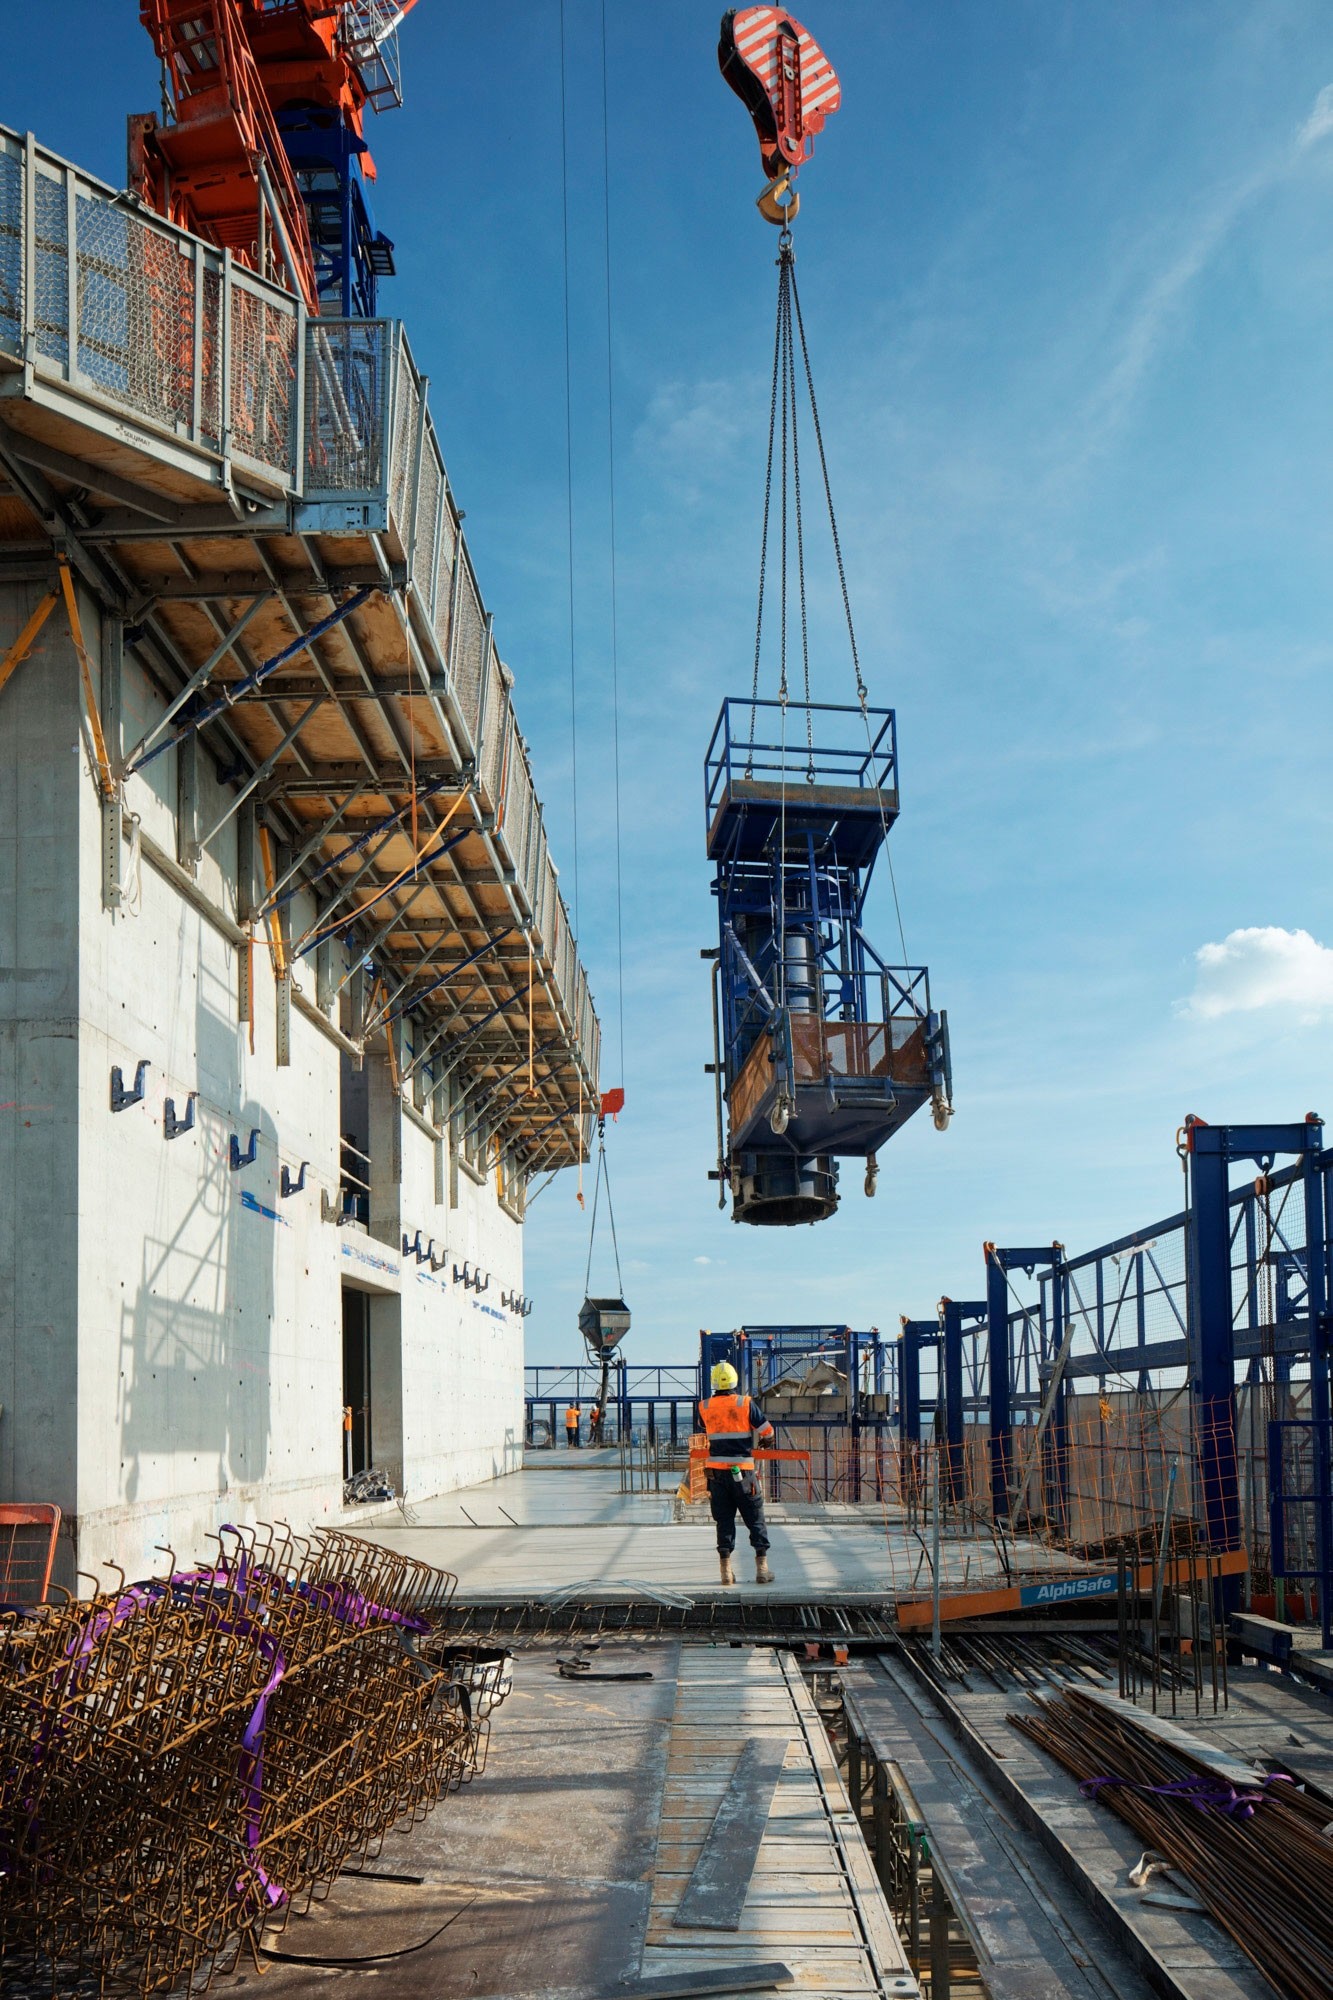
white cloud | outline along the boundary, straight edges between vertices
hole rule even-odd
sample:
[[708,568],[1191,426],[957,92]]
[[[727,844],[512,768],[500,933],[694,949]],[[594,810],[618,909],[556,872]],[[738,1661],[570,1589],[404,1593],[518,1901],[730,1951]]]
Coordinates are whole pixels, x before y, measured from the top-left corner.
[[1296,145],[1298,150],[1304,150],[1320,141],[1333,131],[1333,85],[1326,85],[1319,92],[1311,112],[1297,135]]
[[714,1263],[714,1260],[706,1255],[698,1255],[694,1257],[693,1262],[699,1266],[708,1266]]
[[692,486],[731,474],[741,442],[752,427],[750,405],[738,393],[734,382],[715,380],[688,382],[677,380],[658,386],[634,435],[635,449],[661,472]]
[[1180,1008],[1189,1018],[1211,1020],[1230,1014],[1272,1007],[1296,1008],[1308,1021],[1333,1008],[1333,950],[1318,943],[1308,931],[1269,926],[1236,929],[1219,943],[1206,943],[1195,952],[1196,974],[1194,991]]

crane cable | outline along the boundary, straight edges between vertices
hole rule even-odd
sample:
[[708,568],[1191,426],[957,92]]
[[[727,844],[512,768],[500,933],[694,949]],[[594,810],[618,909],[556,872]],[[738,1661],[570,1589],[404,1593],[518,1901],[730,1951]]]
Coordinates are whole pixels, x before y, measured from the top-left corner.
[[560,69],[561,177],[563,253],[563,301],[566,491],[569,635],[569,672],[572,817],[572,899],[573,931],[577,938],[579,927],[579,841],[574,526],[572,451],[572,379],[570,313],[569,189],[565,3],[559,0]]
[[[775,449],[779,457],[779,703],[782,714],[782,838],[785,847],[786,774],[786,713],[788,701],[788,457],[791,463],[790,487],[795,534],[804,703],[806,718],[807,782],[815,782],[810,683],[808,623],[798,417],[799,406],[796,347],[799,342],[802,374],[808,398],[848,637],[858,705],[866,733],[869,771],[876,761],[868,708],[869,691],[862,670],[797,278],[791,227],[786,225],[779,236],[778,293],[770,406],[751,705],[748,777],[752,775],[766,591]],[[908,960],[904,928],[890,845],[887,811],[877,785],[885,854],[904,963]],[[779,1003],[785,1005],[785,947],[779,910]]]
[[609,1175],[606,1163],[605,1140],[605,1117],[598,1117],[598,1165],[595,1179],[587,1264],[585,1272],[585,1296],[589,1295],[590,1278],[598,1215],[599,1195],[604,1181],[606,1189],[608,1215],[615,1261],[618,1296],[623,1296],[623,1287]]
[[619,1082],[624,1086],[624,965],[619,691],[618,680],[618,626],[615,432],[611,236],[609,185],[609,107],[606,0],[601,1],[601,54],[606,331],[609,527],[610,634],[611,656],[617,968]]

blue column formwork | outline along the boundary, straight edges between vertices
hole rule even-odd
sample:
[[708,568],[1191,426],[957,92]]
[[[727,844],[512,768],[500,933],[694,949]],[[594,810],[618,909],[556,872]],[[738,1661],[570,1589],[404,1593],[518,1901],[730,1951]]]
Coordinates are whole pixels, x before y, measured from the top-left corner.
[[913,1320],[903,1316],[901,1322],[902,1329],[899,1342],[899,1390],[898,1417],[900,1438],[916,1446],[921,1440],[920,1356],[922,1344],[939,1338],[938,1321]]
[[[1184,1126],[1190,1191],[1188,1330],[1189,1370],[1205,1532],[1210,1547],[1224,1553],[1241,1547],[1241,1516],[1236,1435],[1236,1349],[1232,1274],[1229,1170],[1232,1162],[1255,1162],[1266,1176],[1278,1155],[1298,1155],[1304,1186],[1307,1238],[1307,1296],[1310,1332],[1311,1410],[1315,1468],[1316,1561],[1321,1581],[1321,1616],[1324,1645],[1331,1642],[1330,1558],[1333,1548],[1329,1514],[1329,1343],[1321,1121],[1312,1113],[1301,1124],[1214,1127],[1191,1115]],[[1222,1585],[1224,1610],[1239,1607],[1240,1579],[1227,1578]],[[1281,1463],[1269,1467],[1270,1491],[1281,1492]]]
[[987,1301],[957,1301],[946,1297],[941,1299],[939,1308],[942,1333],[941,1379],[945,1408],[945,1464],[948,1497],[953,1504],[960,1504],[964,1497],[964,1414],[962,1345],[964,1322],[983,1322],[987,1316]]
[[1064,1249],[1059,1242],[1040,1248],[1000,1248],[990,1241],[983,1245],[986,1267],[987,1297],[983,1311],[987,1327],[992,1514],[997,1524],[1008,1518],[1010,1507],[1012,1439],[1012,1413],[1007,1272],[1020,1268],[1030,1275],[1039,1264],[1059,1265]]

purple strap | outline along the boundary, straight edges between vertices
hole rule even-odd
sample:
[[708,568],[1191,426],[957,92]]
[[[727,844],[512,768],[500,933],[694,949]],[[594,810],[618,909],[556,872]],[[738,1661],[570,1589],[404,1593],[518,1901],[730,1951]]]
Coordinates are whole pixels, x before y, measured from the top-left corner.
[[1113,1788],[1129,1790],[1141,1796],[1158,1796],[1178,1799],[1200,1811],[1224,1814],[1244,1819],[1253,1816],[1256,1806],[1268,1800],[1267,1786],[1296,1782],[1289,1774],[1277,1772],[1259,1781],[1254,1787],[1239,1788],[1218,1776],[1201,1775],[1161,1785],[1146,1785],[1115,1776],[1093,1777],[1080,1783],[1079,1790],[1084,1797],[1094,1798],[1104,1789]]

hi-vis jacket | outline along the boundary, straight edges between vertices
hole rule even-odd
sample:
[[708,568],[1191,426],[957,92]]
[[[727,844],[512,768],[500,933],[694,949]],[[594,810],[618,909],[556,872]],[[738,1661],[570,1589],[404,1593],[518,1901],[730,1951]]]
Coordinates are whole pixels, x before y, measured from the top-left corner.
[[750,1396],[728,1393],[713,1395],[699,1404],[700,1417],[708,1439],[708,1456],[704,1464],[708,1470],[742,1469],[751,1471],[754,1467],[753,1452],[756,1440],[773,1440],[773,1428]]
[[580,1411],[577,1405],[569,1405],[565,1413],[565,1424],[567,1429],[578,1429],[580,1421]]

